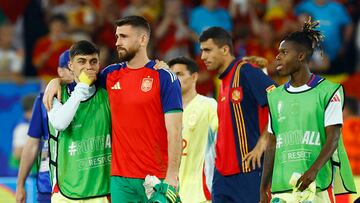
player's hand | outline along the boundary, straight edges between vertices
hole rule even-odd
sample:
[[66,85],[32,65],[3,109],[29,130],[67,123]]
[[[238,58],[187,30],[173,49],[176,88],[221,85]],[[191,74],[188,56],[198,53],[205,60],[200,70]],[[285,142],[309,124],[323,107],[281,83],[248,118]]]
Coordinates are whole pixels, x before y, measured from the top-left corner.
[[163,181],[169,185],[173,186],[176,190],[178,190],[178,186],[179,182],[177,177],[175,176],[166,176],[165,180]]
[[259,203],[268,203],[269,201],[269,197],[266,191],[260,191],[260,199]]
[[314,169],[311,168],[305,172],[299,179],[296,184],[296,188],[297,186],[299,191],[304,191],[315,179],[317,175],[317,171]]
[[49,111],[50,111],[52,107],[53,98],[54,98],[56,94],[58,100],[61,101],[61,80],[58,78],[51,80],[47,86],[44,93],[43,100],[44,105],[48,112]]
[[168,65],[163,61],[156,60],[155,59],[156,63],[154,66],[155,71],[156,70],[161,69],[165,69],[169,70],[170,69]]
[[89,69],[84,69],[83,72],[85,73],[89,80],[90,84],[93,84],[97,79],[97,73],[98,75],[97,71]]
[[244,159],[246,163],[246,165],[250,167],[251,165],[252,170],[254,170],[256,169],[256,165],[259,169],[261,166],[261,158],[265,150],[266,146],[265,144],[265,146],[259,143],[260,144],[257,144],[253,150],[246,155]]
[[25,186],[17,186],[16,191],[16,203],[25,203],[26,201],[26,191],[24,187]]

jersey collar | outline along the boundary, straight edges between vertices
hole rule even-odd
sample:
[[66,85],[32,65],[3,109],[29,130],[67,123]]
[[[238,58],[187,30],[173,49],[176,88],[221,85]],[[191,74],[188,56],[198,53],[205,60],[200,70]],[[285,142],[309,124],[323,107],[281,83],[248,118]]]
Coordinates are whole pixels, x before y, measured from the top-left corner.
[[219,75],[219,79],[223,79],[231,70],[232,68],[238,60],[239,59],[234,59],[229,65],[224,72]]

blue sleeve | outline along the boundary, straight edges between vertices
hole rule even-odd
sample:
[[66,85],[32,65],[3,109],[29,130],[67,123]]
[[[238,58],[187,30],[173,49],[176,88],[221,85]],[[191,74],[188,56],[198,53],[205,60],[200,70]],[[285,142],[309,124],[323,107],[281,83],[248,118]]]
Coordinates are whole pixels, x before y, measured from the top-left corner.
[[98,76],[98,85],[103,88],[106,89],[106,82],[108,74],[109,74],[114,71],[117,70],[118,70],[126,65],[125,63],[120,63],[116,64],[112,64],[108,66],[101,71]]
[[160,90],[161,100],[164,114],[165,113],[174,110],[183,110],[182,105],[182,96],[180,83],[175,74],[168,70],[164,69],[159,69],[158,72],[159,72],[160,84]]
[[31,121],[30,122],[28,133],[29,136],[35,138],[41,138],[44,133],[45,133],[43,129],[44,129],[43,126],[44,125],[47,123],[43,123],[42,114],[43,116],[41,104],[42,105],[43,105],[42,100],[42,96],[38,96],[35,101],[34,103]]
[[241,78],[244,78],[246,84],[242,83],[242,84],[247,85],[250,90],[252,95],[254,96],[256,100],[259,105],[264,106],[268,104],[267,99],[267,89],[272,87],[273,86],[277,86],[275,82],[269,77],[259,68],[255,67],[250,64],[246,63],[241,67],[240,72]]

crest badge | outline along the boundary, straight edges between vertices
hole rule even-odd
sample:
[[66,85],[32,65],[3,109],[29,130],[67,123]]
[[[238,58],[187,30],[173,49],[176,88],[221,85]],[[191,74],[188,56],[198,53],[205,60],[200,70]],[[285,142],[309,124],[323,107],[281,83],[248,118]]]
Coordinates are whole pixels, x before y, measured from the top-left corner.
[[152,89],[153,79],[152,77],[151,79],[149,75],[147,78],[143,78],[141,86],[141,90],[144,92],[147,92],[151,90]]
[[243,92],[241,87],[236,87],[238,88],[232,88],[230,92],[231,100],[232,102],[237,104],[238,103],[242,101],[243,97]]

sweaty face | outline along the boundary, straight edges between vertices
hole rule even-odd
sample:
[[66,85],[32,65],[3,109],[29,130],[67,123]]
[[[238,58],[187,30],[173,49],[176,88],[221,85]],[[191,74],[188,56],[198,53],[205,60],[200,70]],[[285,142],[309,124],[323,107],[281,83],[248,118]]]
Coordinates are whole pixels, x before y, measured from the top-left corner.
[[209,40],[200,43],[201,54],[201,58],[205,64],[208,70],[218,70],[221,66],[223,62],[223,52],[221,51],[221,47],[218,47],[214,42],[212,39],[207,39]]
[[84,69],[96,71],[94,72],[98,73],[100,69],[99,56],[99,55],[95,53],[91,55],[77,55],[73,58],[70,60],[69,67],[73,72],[77,78],[78,78],[80,74]]
[[180,82],[182,91],[183,94],[190,90],[192,87],[196,82],[193,77],[189,70],[187,70],[187,68],[185,64],[175,64],[170,67],[170,68],[177,76]]
[[293,42],[284,40],[280,43],[278,56],[277,54],[276,59],[276,69],[280,75],[285,76],[289,75],[299,70],[300,64],[298,59],[299,53],[296,48],[297,48],[295,44]]
[[132,60],[139,50],[140,46],[141,35],[139,32],[139,30],[129,25],[124,25],[116,28],[116,45],[118,54],[120,61],[128,61]]

